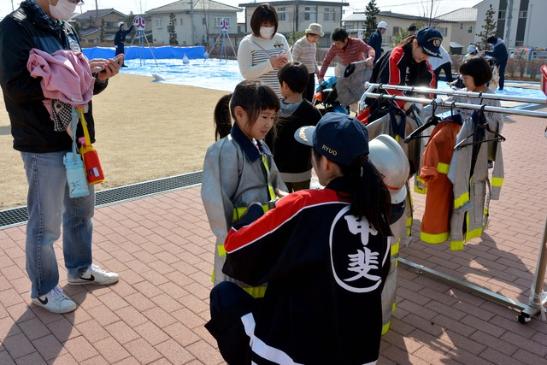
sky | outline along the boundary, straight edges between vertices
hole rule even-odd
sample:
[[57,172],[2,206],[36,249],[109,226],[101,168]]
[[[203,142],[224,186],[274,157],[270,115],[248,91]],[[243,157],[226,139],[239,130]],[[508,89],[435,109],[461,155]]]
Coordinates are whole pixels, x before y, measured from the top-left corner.
[[[381,11],[391,11],[405,14],[420,15],[429,14],[431,7],[431,0],[375,0]],[[127,14],[131,11],[138,13],[157,7],[174,2],[174,0],[97,0],[100,8],[113,8]],[[434,4],[433,9],[433,15],[439,15],[464,7],[470,7],[480,2],[480,0],[433,0]],[[11,0],[0,0],[0,18],[12,11]],[[368,0],[344,0],[350,3],[350,7],[355,10],[364,10]],[[240,3],[250,2],[254,0],[216,0],[236,7]],[[85,0],[85,4],[81,7],[83,11],[95,8],[95,0]],[[14,7],[17,7],[21,0],[13,0]]]

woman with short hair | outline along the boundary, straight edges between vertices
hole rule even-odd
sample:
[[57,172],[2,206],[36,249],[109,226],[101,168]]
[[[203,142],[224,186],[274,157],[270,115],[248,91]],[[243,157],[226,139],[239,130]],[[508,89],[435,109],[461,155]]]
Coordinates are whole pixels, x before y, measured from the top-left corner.
[[262,4],[256,8],[251,17],[250,24],[252,33],[244,37],[239,45],[237,57],[240,71],[245,80],[258,81],[263,85],[269,86],[281,98],[280,87],[277,75],[278,70],[292,60],[287,40],[281,33],[277,33],[278,25],[278,17],[274,7],[268,4]]

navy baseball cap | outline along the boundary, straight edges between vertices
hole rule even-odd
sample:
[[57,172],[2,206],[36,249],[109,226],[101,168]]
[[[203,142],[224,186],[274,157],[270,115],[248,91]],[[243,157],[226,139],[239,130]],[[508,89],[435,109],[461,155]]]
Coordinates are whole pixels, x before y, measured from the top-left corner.
[[421,29],[416,35],[416,37],[418,44],[424,51],[429,56],[441,58],[440,49],[443,39],[442,34],[436,29],[427,27]]
[[300,128],[296,131],[294,136],[297,141],[305,145],[313,147],[315,151],[332,161],[341,165],[348,166],[358,157],[369,153],[368,142],[368,133],[366,128],[358,121],[354,118],[342,113],[330,112],[323,116],[315,127],[309,126]]

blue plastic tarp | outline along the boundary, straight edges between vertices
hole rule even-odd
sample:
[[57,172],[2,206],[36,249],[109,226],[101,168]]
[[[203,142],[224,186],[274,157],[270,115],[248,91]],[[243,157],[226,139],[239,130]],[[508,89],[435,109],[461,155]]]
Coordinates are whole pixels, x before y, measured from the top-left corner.
[[[204,58],[205,47],[201,46],[185,47],[175,47],[171,46],[157,47],[149,47],[127,46],[125,49],[125,60],[138,59],[182,59],[185,55],[190,59],[197,59]],[[94,47],[92,48],[84,48],[83,52],[88,59],[105,58],[112,58],[115,54],[115,47]]]

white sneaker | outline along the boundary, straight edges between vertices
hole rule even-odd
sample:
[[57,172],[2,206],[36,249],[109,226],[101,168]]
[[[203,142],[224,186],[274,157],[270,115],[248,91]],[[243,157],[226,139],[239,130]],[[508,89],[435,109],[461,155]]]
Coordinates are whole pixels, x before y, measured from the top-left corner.
[[77,306],[75,302],[65,295],[62,289],[58,285],[47,294],[36,298],[32,298],[32,302],[36,305],[44,308],[49,311],[53,313],[61,314],[71,312],[75,310]]
[[68,284],[73,285],[86,285],[90,284],[101,285],[110,285],[115,283],[119,281],[119,277],[118,273],[108,272],[95,265],[93,265],[86,270],[77,277],[68,276]]

